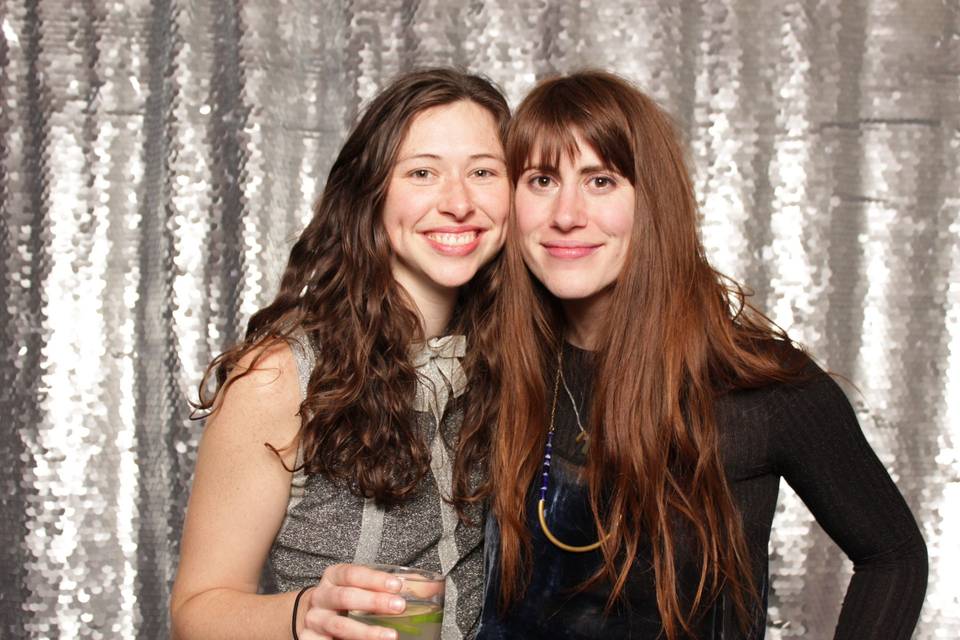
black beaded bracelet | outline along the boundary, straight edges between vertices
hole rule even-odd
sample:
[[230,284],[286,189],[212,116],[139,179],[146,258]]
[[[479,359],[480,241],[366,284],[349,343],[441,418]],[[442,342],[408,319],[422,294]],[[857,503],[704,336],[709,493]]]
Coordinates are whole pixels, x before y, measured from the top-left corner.
[[312,588],[308,586],[301,589],[296,596],[293,607],[292,618],[292,640],[299,640],[297,629],[297,614],[300,601],[305,592]]

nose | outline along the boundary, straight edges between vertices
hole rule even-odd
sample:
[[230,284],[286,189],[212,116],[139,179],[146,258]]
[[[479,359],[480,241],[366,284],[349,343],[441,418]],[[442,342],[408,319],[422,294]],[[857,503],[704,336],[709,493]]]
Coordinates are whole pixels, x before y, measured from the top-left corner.
[[560,190],[560,197],[555,201],[552,219],[552,226],[561,231],[568,231],[585,226],[587,221],[584,196],[575,184],[564,184]]
[[460,220],[468,216],[474,209],[474,205],[470,197],[463,179],[459,177],[451,177],[445,181],[444,187],[439,199],[438,206],[441,213],[452,215],[455,219]]

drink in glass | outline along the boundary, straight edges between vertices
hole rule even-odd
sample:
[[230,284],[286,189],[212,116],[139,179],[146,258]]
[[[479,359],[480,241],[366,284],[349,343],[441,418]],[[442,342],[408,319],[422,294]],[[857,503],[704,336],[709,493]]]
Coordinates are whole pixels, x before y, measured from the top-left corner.
[[365,565],[376,570],[393,574],[401,580],[402,586],[399,595],[406,600],[406,608],[402,614],[382,614],[352,610],[348,612],[349,617],[365,623],[393,629],[397,631],[399,640],[440,640],[444,598],[444,579],[442,574],[421,569],[391,565]]

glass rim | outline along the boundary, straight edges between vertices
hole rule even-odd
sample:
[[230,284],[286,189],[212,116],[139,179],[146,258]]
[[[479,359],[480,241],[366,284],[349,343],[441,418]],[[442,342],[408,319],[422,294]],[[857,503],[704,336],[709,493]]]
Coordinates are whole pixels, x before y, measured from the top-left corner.
[[441,573],[422,568],[408,566],[378,563],[370,563],[362,565],[372,569],[389,573],[399,576],[406,580],[425,582],[440,582],[445,581],[445,576]]

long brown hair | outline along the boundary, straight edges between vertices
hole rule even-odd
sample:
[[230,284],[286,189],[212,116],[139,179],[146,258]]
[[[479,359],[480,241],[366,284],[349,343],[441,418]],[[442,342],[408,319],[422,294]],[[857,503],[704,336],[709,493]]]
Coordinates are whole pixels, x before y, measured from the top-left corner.
[[[430,69],[404,74],[374,98],[351,131],[331,169],[310,221],[293,246],[275,299],[251,317],[244,340],[213,360],[202,381],[198,409],[210,410],[240,359],[254,351],[253,367],[269,342],[291,339],[295,331],[303,331],[318,348],[316,362],[300,412],[302,423],[299,438],[307,473],[321,474],[383,505],[396,504],[410,495],[430,468],[428,445],[415,429],[411,408],[416,376],[407,348],[425,338],[413,302],[391,274],[391,248],[380,218],[397,153],[414,117],[427,109],[466,100],[485,108],[497,123],[502,141],[509,118],[509,108],[501,93],[486,79],[450,69]],[[463,363],[470,384],[464,398],[465,416],[456,447],[453,501],[463,518],[466,505],[479,499],[483,486],[469,481],[476,472],[483,478],[489,446],[489,425],[496,419],[496,354],[488,318],[500,277],[497,257],[461,289],[449,330],[467,335],[471,345]],[[209,392],[209,378],[216,374],[216,393]]]
[[[790,345],[785,333],[747,303],[742,289],[709,266],[698,234],[696,201],[679,138],[666,112],[625,80],[604,72],[586,71],[540,82],[518,107],[507,133],[507,168],[515,184],[527,166],[556,169],[563,154],[577,155],[577,133],[607,165],[630,181],[636,192],[636,210],[628,255],[612,292],[598,344],[586,479],[597,531],[604,537],[602,566],[587,584],[606,579],[612,585],[608,609],[620,598],[643,539],[651,543],[658,606],[667,639],[691,632],[692,625],[723,593],[730,594],[741,624],[746,626],[756,605],[750,562],[738,513],[725,479],[714,412],[715,399],[729,390],[793,377],[796,371],[769,351],[771,340]],[[547,428],[546,372],[555,365],[564,330],[564,317],[556,301],[523,264],[514,221],[505,252],[505,280],[497,307],[503,334],[501,405],[492,466],[497,481],[494,507],[501,529],[501,603],[506,607],[519,598],[529,577],[530,538],[525,526],[525,496],[540,466]],[[698,588],[693,603],[682,603],[677,591],[679,547],[693,552],[700,569]]]

